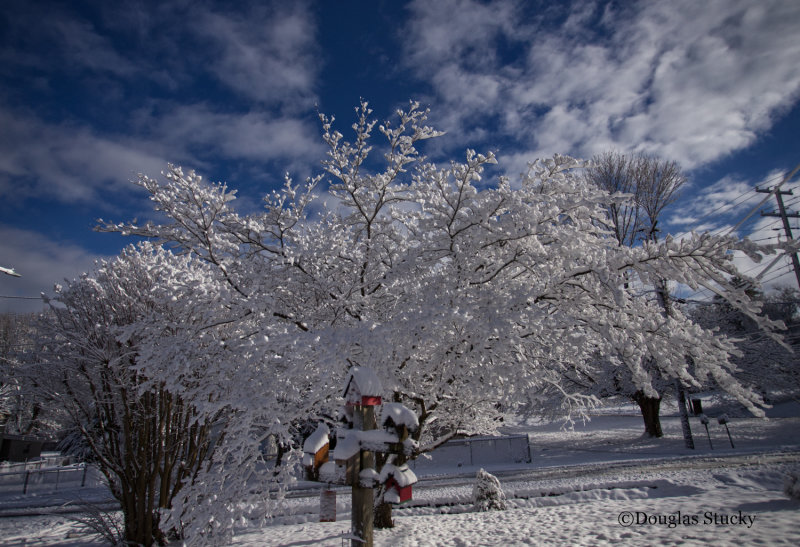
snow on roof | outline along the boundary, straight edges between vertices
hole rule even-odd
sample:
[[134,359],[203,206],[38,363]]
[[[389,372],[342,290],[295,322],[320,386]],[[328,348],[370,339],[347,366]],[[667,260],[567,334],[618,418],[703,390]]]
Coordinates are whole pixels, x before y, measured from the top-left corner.
[[360,431],[358,433],[362,448],[366,450],[377,451],[379,452],[387,449],[387,445],[400,442],[397,435],[381,429],[374,429],[376,430]]
[[336,446],[333,457],[336,460],[346,460],[358,453],[361,449],[373,451],[383,451],[387,449],[387,444],[398,443],[399,440],[395,434],[379,429],[364,431],[348,430],[344,436],[338,437]]
[[353,366],[350,370],[345,386],[344,392],[346,396],[353,380],[361,396],[381,396],[383,392],[383,388],[380,380],[375,372],[371,368],[359,366]]
[[343,472],[337,467],[334,461],[329,461],[321,465],[319,473],[320,480],[327,482],[336,482],[343,481],[345,477]]
[[380,476],[380,482],[385,483],[389,478],[393,478],[401,488],[411,485],[417,482],[417,478],[413,471],[406,465],[397,466],[387,463],[382,468]]
[[372,488],[379,480],[379,474],[372,468],[367,468],[361,470],[359,474],[359,482],[362,487],[368,488]]
[[400,502],[400,497],[398,492],[394,489],[390,489],[384,493],[383,497],[384,503],[399,504]]
[[337,439],[337,442],[333,457],[336,460],[346,460],[352,457],[358,453],[360,449],[360,441],[355,431],[351,431],[346,435]]
[[329,435],[330,431],[327,425],[322,422],[317,428],[305,441],[303,447],[303,452],[312,454],[316,454],[320,450],[327,444],[329,443]]
[[415,413],[400,403],[386,403],[382,406],[381,413],[381,427],[387,427],[387,423],[390,418],[395,426],[404,425],[410,430],[413,431],[419,427],[418,419]]

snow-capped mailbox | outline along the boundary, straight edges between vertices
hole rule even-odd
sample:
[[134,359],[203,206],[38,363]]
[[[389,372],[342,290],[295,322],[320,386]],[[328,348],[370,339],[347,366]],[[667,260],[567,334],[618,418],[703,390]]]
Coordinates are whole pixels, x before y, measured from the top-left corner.
[[348,406],[376,406],[381,405],[381,397],[383,390],[382,384],[374,371],[370,368],[358,366],[354,366],[350,370],[345,386],[343,396]]
[[306,469],[311,480],[316,480],[321,466],[328,461],[329,445],[329,437],[330,431],[327,425],[322,422],[317,428],[305,441],[303,447],[304,456],[303,457],[303,464]]
[[329,481],[344,484],[352,484],[356,479],[361,444],[356,431],[349,430],[343,435],[338,436],[336,446],[333,452],[333,458],[335,465],[335,479]]
[[412,485],[417,482],[417,477],[406,465],[396,466],[387,463],[383,468],[380,475],[380,480],[385,486],[385,490],[383,498],[385,502],[395,504],[404,502],[412,499]]
[[381,407],[380,425],[383,429],[385,434],[395,437],[391,441],[387,441],[385,448],[381,451],[388,453],[401,454],[407,456],[411,455],[418,445],[409,435],[415,433],[419,428],[419,422],[415,413],[400,403],[386,403]]
[[415,433],[419,427],[419,422],[415,413],[400,403],[387,403],[382,406],[381,413],[381,427],[390,430],[395,430],[402,440],[403,437],[402,433]]

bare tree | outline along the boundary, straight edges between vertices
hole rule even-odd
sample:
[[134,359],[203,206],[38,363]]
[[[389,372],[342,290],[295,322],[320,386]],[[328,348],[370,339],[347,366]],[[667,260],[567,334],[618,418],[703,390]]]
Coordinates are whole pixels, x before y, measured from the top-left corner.
[[584,174],[587,181],[611,193],[619,193],[631,195],[631,199],[622,203],[612,203],[608,206],[611,229],[620,245],[634,246],[645,241],[656,241],[659,230],[658,224],[664,211],[678,199],[681,190],[687,180],[680,167],[676,162],[642,154],[628,155],[615,151],[608,151],[594,157]]
[[39,380],[35,375],[26,374],[26,369],[31,366],[37,353],[37,318],[35,314],[16,314],[8,313],[0,315],[0,425],[5,432],[21,435],[51,433],[59,427],[59,412],[57,406],[37,392]]

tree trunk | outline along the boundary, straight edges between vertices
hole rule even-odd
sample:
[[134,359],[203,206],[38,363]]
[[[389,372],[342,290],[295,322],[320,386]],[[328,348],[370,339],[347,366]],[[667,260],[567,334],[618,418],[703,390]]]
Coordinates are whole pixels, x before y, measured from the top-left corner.
[[645,432],[647,436],[659,438],[663,436],[659,415],[661,398],[648,397],[641,391],[637,391],[634,395],[633,399],[639,405],[643,418],[645,426]]
[[[391,503],[381,502],[375,506],[374,527],[379,529],[392,528],[395,526],[392,517],[392,507]],[[379,490],[379,495],[378,500],[383,491],[383,489]]]

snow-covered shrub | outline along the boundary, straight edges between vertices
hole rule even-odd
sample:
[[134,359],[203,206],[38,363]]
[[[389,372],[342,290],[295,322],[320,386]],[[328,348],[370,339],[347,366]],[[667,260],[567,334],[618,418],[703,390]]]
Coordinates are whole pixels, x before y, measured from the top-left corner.
[[784,493],[792,499],[800,501],[800,468],[796,468],[788,473],[784,482]]
[[80,506],[81,512],[75,517],[68,519],[83,526],[83,531],[88,535],[99,536],[104,542],[115,547],[129,545],[125,540],[124,527],[124,518],[121,512],[114,510],[107,510],[98,505],[86,502]]
[[476,475],[476,482],[473,488],[473,498],[475,510],[479,511],[502,510],[506,510],[505,495],[502,490],[499,480],[493,475],[481,468]]

